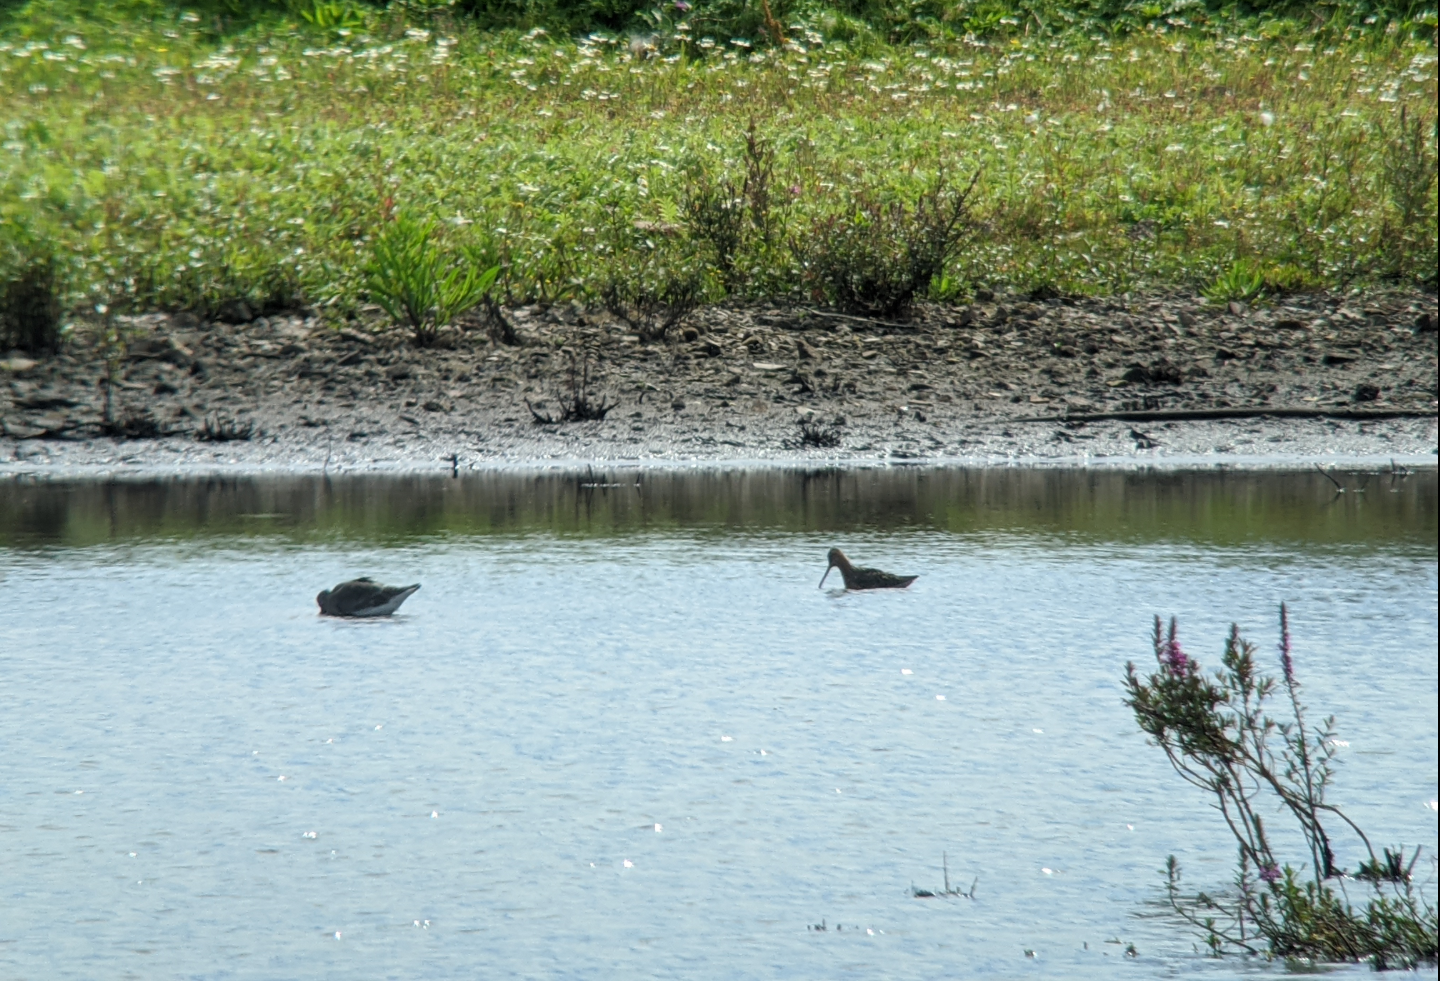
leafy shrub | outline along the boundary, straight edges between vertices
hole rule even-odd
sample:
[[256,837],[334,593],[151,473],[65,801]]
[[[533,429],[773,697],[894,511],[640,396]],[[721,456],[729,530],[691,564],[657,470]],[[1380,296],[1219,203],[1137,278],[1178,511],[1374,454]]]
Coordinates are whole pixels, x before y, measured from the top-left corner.
[[402,215],[387,224],[374,243],[372,259],[365,269],[365,286],[375,301],[397,322],[403,323],[412,330],[415,342],[422,346],[433,345],[441,328],[482,301],[493,286],[500,270],[498,265],[483,270],[472,262],[455,260],[442,253],[433,240],[435,221],[420,222]]
[[[1197,661],[1182,651],[1173,617],[1167,634],[1157,616],[1152,640],[1157,669],[1142,679],[1131,662],[1126,668],[1126,701],[1142,730],[1162,748],[1175,770],[1189,783],[1205,791],[1223,815],[1239,846],[1238,893],[1227,900],[1202,893],[1187,898],[1180,892],[1180,869],[1172,855],[1167,862],[1167,894],[1171,906],[1185,921],[1201,930],[1212,953],[1245,952],[1320,962],[1369,961],[1378,968],[1434,965],[1440,957],[1440,916],[1412,887],[1412,872],[1418,852],[1406,862],[1403,849],[1376,851],[1365,833],[1336,806],[1326,801],[1336,749],[1334,717],[1314,725],[1300,699],[1285,605],[1280,606],[1280,682],[1258,672],[1254,647],[1232,626],[1222,657],[1222,670],[1207,678]],[[1350,836],[1367,854],[1352,877],[1369,885],[1372,897],[1358,910],[1328,884],[1348,875],[1338,864],[1331,832],[1336,828]],[[1308,851],[1310,875],[1283,861],[1266,821],[1277,807],[1297,828]],[[1286,718],[1272,718],[1267,702],[1282,696]]]
[[1380,170],[1382,183],[1399,217],[1398,233],[1391,237],[1398,273],[1419,274],[1421,278],[1433,281],[1436,275],[1435,231],[1437,208],[1435,201],[1435,190],[1437,183],[1437,120],[1426,121],[1421,113],[1409,114],[1403,105],[1400,113],[1385,137]]
[[899,200],[883,202],[870,195],[859,195],[850,210],[815,221],[805,238],[791,242],[806,283],[844,311],[868,315],[893,316],[907,311],[916,295],[930,291],[933,282],[942,281],[946,266],[971,228],[969,200],[978,180],[978,173],[962,191],[951,187],[943,173],[908,207]]
[[711,178],[706,175],[700,177],[684,201],[684,213],[687,224],[693,237],[708,244],[713,251],[716,264],[726,286],[733,289],[741,280],[737,267],[737,259],[746,235],[746,216],[742,190],[729,178]]
[[707,294],[707,267],[681,236],[682,228],[677,225],[644,221],[625,223],[618,211],[612,214],[612,226],[601,248],[609,255],[608,268],[598,290],[600,301],[612,315],[622,320],[644,341],[662,340],[699,306]]
[[602,299],[607,310],[630,326],[643,341],[662,340],[697,308],[703,298],[703,281],[697,272],[685,269],[669,270],[662,268],[653,276],[612,277],[603,288]]
[[746,284],[753,276],[739,265],[742,249],[763,257],[774,237],[774,216],[772,204],[772,188],[777,154],[772,142],[761,137],[753,117],[749,124],[742,152],[746,174],[739,184],[729,176],[717,178],[703,171],[692,174],[693,188],[683,201],[683,212],[692,238],[707,243],[713,251],[716,263],[726,287],[733,290]]
[[63,308],[61,297],[62,287],[59,265],[53,252],[41,250],[10,265],[0,286],[0,349],[13,347],[30,352],[49,352],[57,350],[60,344]]

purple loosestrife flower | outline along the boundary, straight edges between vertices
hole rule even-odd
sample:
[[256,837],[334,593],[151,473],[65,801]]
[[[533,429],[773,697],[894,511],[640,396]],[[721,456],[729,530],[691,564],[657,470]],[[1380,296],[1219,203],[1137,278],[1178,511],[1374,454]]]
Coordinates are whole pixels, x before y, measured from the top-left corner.
[[1160,621],[1157,616],[1155,633],[1157,648],[1157,659],[1170,675],[1177,677],[1182,677],[1194,673],[1195,665],[1184,653],[1178,640],[1177,621],[1172,617],[1167,635],[1162,638],[1160,631]]
[[1172,674],[1181,675],[1189,673],[1190,662],[1177,640],[1171,639],[1167,644],[1166,663]]
[[1288,614],[1286,606],[1283,602],[1280,609],[1281,630],[1282,634],[1280,645],[1280,650],[1282,667],[1287,686],[1293,688],[1296,684],[1294,676],[1290,633],[1288,627]]
[[1267,883],[1274,883],[1278,881],[1282,878],[1282,874],[1279,868],[1273,864],[1261,866],[1259,875],[1260,879]]
[[688,13],[692,8],[691,4],[683,0],[674,0],[674,9],[681,13]]

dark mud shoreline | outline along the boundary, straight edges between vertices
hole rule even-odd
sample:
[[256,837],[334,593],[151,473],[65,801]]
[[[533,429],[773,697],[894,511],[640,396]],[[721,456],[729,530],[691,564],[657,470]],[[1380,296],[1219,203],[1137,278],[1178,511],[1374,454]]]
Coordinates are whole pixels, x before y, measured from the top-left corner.
[[[925,306],[904,322],[884,322],[798,307],[733,303],[701,309],[667,340],[648,344],[604,313],[574,306],[509,310],[522,344],[498,344],[478,320],[422,350],[402,332],[359,320],[340,328],[308,312],[288,312],[238,323],[203,322],[189,315],[153,314],[124,322],[130,337],[114,391],[114,416],[140,438],[120,438],[104,430],[106,359],[85,327],[54,357],[10,356],[0,364],[0,474],[238,470],[424,470],[567,464],[807,463],[1282,464],[1332,460],[1434,463],[1437,438],[1436,295],[1409,291],[1294,296],[1252,309],[1177,295],[1039,299],[1003,297],[964,306]],[[571,368],[589,367],[588,399],[608,406],[603,420],[547,424],[573,399]],[[207,421],[213,436],[251,433],[248,439],[205,441]]]

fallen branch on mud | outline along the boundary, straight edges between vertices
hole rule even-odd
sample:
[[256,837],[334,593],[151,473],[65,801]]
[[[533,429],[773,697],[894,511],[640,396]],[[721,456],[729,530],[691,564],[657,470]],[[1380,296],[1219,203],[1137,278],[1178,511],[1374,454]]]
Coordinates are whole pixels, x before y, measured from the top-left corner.
[[1129,410],[1013,418],[1005,421],[1011,423],[1122,421],[1179,421],[1219,419],[1273,417],[1292,418],[1330,418],[1354,420],[1375,420],[1399,418],[1437,418],[1437,409],[1388,409],[1308,408],[1252,406],[1193,409]]
[[896,329],[911,330],[915,328],[914,324],[899,323],[840,313],[804,308],[806,314],[815,316],[849,321]]

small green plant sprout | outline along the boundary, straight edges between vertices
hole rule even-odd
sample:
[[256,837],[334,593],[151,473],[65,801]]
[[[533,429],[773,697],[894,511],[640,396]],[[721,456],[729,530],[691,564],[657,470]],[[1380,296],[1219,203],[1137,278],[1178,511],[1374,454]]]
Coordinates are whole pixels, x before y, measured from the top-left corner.
[[204,442],[218,442],[247,441],[253,438],[256,432],[254,421],[244,421],[211,413],[203,420],[202,424],[195,432],[195,439]]
[[836,306],[849,313],[888,317],[906,313],[915,297],[927,293],[937,279],[943,279],[946,267],[971,229],[969,199],[979,179],[978,171],[963,190],[951,187],[942,171],[928,188],[920,193],[911,207],[897,199],[883,200],[871,193],[860,193],[844,212],[816,220],[805,238],[791,243],[807,284]]
[[441,251],[434,240],[435,221],[418,221],[401,214],[386,225],[375,240],[372,259],[365,269],[365,286],[374,300],[396,321],[410,327],[417,345],[430,346],[437,340],[440,330],[457,317],[482,302],[492,288],[500,271],[498,264],[483,270],[471,261],[457,261]]
[[[1407,858],[1403,849],[1375,851],[1365,833],[1336,806],[1326,801],[1337,744],[1333,717],[1314,725],[1300,699],[1286,607],[1280,606],[1280,681],[1259,672],[1254,648],[1233,625],[1226,642],[1220,670],[1209,676],[1181,649],[1173,617],[1167,633],[1157,616],[1152,637],[1157,669],[1142,677],[1131,662],[1126,669],[1126,701],[1142,730],[1165,752],[1173,768],[1189,783],[1205,791],[1231,831],[1239,850],[1234,889],[1225,895],[1182,894],[1180,867],[1172,855],[1165,866],[1168,905],[1184,922],[1199,930],[1213,954],[1248,953],[1317,963],[1368,961],[1377,968],[1435,965],[1440,957],[1440,921],[1436,908],[1415,888],[1412,873],[1419,850]],[[1273,834],[1266,819],[1277,811],[1294,827],[1308,854],[1298,867],[1282,860],[1281,843],[1294,839],[1289,833]],[[1352,875],[1339,866],[1333,832],[1365,855]],[[1370,896],[1356,906],[1344,888],[1345,879],[1364,883]],[[1278,701],[1278,718],[1270,713]]]
[[948,897],[960,897],[975,900],[975,891],[978,885],[978,875],[973,879],[971,886],[968,890],[961,889],[952,885],[948,874],[948,854],[942,851],[942,863],[943,885],[940,891],[923,889],[911,884],[911,894],[912,898],[925,899]]
[[131,440],[157,439],[171,435],[172,428],[154,417],[152,413],[145,409],[127,411],[116,419],[104,421],[100,426],[101,432],[116,439]]
[[1248,302],[1260,295],[1264,291],[1266,283],[1265,275],[1256,264],[1244,259],[1237,259],[1224,271],[1218,274],[1208,287],[1202,290],[1202,296],[1214,303],[1221,304],[1233,301]]
[[590,394],[591,372],[590,357],[588,353],[578,365],[573,355],[569,359],[567,375],[567,394],[560,398],[560,411],[558,415],[541,411],[526,398],[525,402],[536,424],[553,425],[566,422],[595,421],[603,420],[616,404],[608,402],[608,396],[603,395],[597,400]]
[[117,406],[116,393],[123,377],[123,364],[132,338],[131,332],[119,318],[119,313],[128,306],[128,298],[123,284],[105,291],[100,298],[94,298],[90,308],[93,314],[96,348],[103,362],[104,372],[102,379],[104,394],[102,429],[110,433],[117,424]]
[[930,286],[929,295],[932,300],[945,303],[951,303],[959,301],[964,295],[964,287],[959,279],[947,273],[943,273],[938,277],[933,279]]
[[365,26],[365,18],[353,3],[336,0],[291,0],[290,9],[313,27],[324,30],[358,29]]

